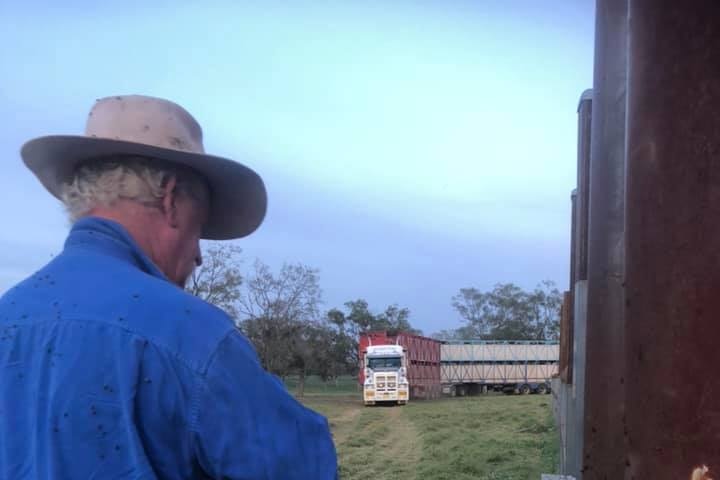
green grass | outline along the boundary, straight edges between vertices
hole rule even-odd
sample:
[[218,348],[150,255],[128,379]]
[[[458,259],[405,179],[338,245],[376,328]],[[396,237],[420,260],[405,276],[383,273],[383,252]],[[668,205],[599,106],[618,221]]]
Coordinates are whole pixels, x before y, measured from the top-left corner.
[[415,403],[413,408],[407,410],[407,418],[415,424],[423,441],[423,460],[418,468],[419,478],[447,479],[538,480],[541,473],[551,473],[555,471],[557,462],[557,445],[548,396],[518,396],[490,395],[478,397],[447,399],[432,403]]
[[549,395],[513,396],[498,395],[458,398],[447,398],[435,401],[415,401],[404,407],[363,407],[358,393],[347,393],[354,385],[327,386],[324,395],[322,386],[308,384],[304,403],[328,417],[337,447],[342,478],[346,480],[373,478],[389,479],[425,479],[538,480],[541,473],[551,473],[556,471],[558,455],[556,434],[552,419]]
[[[305,395],[312,396],[322,395],[322,396],[345,395],[360,394],[359,385],[356,377],[346,376],[339,377],[338,379],[325,382],[316,376],[308,376],[305,382]],[[288,389],[295,394],[298,388],[298,377],[289,377],[285,379],[285,383]]]

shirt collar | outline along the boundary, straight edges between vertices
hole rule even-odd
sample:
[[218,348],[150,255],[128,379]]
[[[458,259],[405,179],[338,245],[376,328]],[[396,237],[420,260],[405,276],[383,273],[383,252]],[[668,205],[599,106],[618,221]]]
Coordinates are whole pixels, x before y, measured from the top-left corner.
[[150,259],[141,249],[125,228],[119,223],[99,217],[83,217],[74,224],[65,243],[65,250],[82,249],[90,250],[117,258],[133,265],[153,276],[163,279],[168,280],[166,276]]

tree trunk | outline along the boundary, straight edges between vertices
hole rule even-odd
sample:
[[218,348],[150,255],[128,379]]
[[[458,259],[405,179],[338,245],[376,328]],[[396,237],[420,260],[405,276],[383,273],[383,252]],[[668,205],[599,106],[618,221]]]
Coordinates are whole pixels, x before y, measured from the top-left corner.
[[304,397],[305,383],[305,377],[306,379],[305,370],[301,369],[299,373],[298,392],[297,392],[299,397],[302,398]]

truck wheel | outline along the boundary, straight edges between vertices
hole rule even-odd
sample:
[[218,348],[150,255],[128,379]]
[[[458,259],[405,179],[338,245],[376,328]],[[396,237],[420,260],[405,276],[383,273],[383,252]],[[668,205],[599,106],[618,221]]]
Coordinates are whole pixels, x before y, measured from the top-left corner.
[[527,395],[531,393],[532,390],[530,386],[526,384],[525,384],[521,386],[519,390],[519,393],[523,395]]
[[537,393],[540,394],[544,394],[548,393],[547,385],[543,383],[541,383],[538,387],[537,389]]

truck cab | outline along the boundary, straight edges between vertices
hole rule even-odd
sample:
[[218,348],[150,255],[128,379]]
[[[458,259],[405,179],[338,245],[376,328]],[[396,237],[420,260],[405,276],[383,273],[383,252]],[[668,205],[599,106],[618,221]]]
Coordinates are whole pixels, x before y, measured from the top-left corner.
[[409,397],[409,383],[407,377],[407,361],[405,351],[401,345],[378,345],[376,346],[368,346],[364,356],[364,373],[363,398],[365,405],[373,405],[386,402],[401,404],[406,404]]

